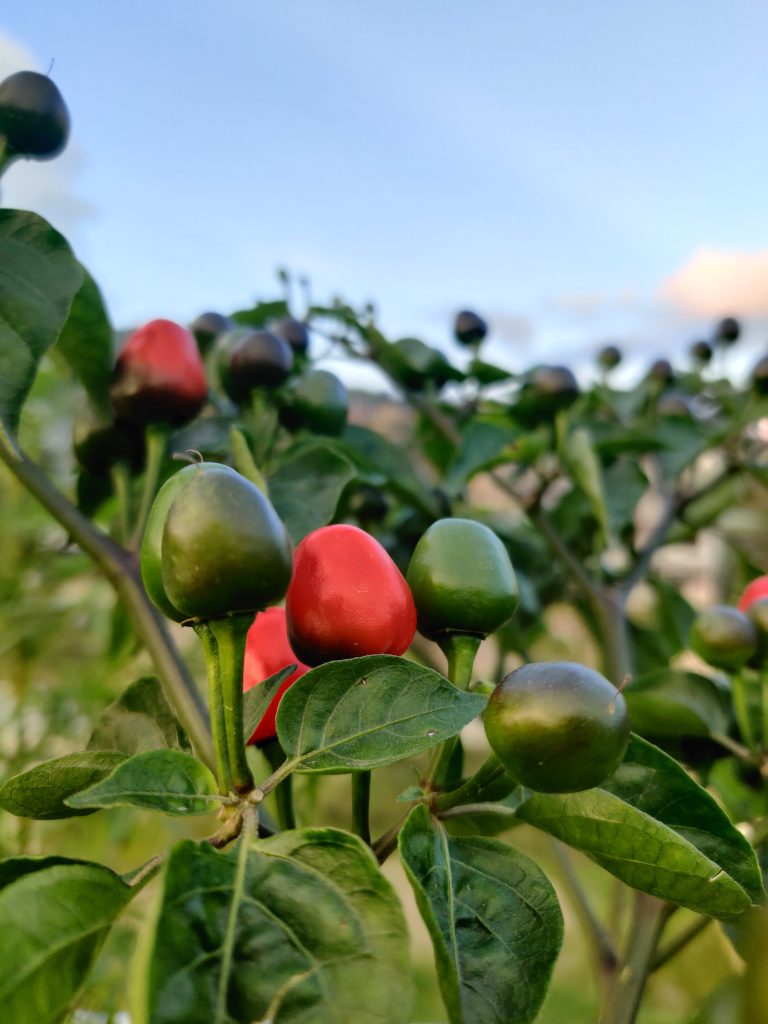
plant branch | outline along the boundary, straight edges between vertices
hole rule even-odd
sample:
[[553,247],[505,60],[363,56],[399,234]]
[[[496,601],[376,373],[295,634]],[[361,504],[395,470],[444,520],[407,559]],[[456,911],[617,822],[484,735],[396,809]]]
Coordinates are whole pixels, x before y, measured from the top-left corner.
[[23,485],[61,525],[98,567],[124,603],[136,630],[153,661],[165,695],[189,735],[199,757],[211,767],[214,761],[205,708],[202,698],[166,628],[165,622],[149,601],[143,587],[135,558],[94,526],[51,482],[38,466],[17,447],[6,434],[0,432],[0,458]]
[[604,1011],[600,1018],[600,1024],[635,1024],[640,1003],[650,972],[658,942],[669,917],[675,909],[674,905],[662,902],[644,893],[636,892],[633,917],[630,926],[628,949],[616,977]]
[[559,841],[550,838],[549,843],[560,868],[562,880],[584,931],[591,944],[594,956],[598,981],[604,985],[606,981],[615,971],[618,964],[618,954],[609,933],[595,912],[582,885],[567,851]]
[[353,772],[351,776],[352,796],[352,831],[366,843],[370,845],[371,841],[369,819],[371,787],[371,772],[366,770],[361,772]]
[[700,917],[659,950],[651,962],[649,970],[651,974],[659,969],[677,955],[691,942],[696,938],[712,923],[713,919],[709,917]]

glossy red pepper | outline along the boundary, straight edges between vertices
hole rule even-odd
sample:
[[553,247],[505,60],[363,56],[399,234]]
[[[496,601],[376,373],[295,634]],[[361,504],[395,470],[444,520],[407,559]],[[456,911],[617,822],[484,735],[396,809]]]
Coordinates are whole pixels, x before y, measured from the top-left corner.
[[340,524],[320,528],[306,536],[295,551],[293,577],[286,596],[286,607],[289,639],[293,649],[306,664],[315,665],[334,660],[381,653],[400,655],[406,651],[413,639],[416,625],[416,611],[410,588],[387,552],[372,536],[355,526]]
[[745,612],[757,601],[768,598],[768,575],[763,575],[750,582],[745,589],[739,599],[737,606],[740,611]]
[[195,338],[190,331],[169,320],[155,319],[135,331],[128,339],[117,360],[110,390],[110,396],[117,418],[132,423],[182,425],[195,417],[206,402],[208,391],[204,368]]
[[298,666],[280,686],[248,743],[253,744],[268,741],[276,736],[276,715],[281,698],[287,689],[298,679],[309,670],[309,666],[302,663],[292,650],[288,637],[285,608],[273,607],[257,614],[247,634],[243,678],[243,690],[247,691],[293,663]]

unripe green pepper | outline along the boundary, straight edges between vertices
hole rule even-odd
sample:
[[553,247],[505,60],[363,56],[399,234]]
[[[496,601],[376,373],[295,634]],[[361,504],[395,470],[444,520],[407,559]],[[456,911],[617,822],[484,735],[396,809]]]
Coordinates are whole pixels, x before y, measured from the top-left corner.
[[690,646],[698,655],[714,667],[729,671],[733,671],[742,667],[755,652],[758,645],[758,635],[755,626],[748,616],[737,608],[725,605],[715,605],[698,613],[692,624],[690,632]]
[[186,467],[167,482],[158,494],[151,513],[142,548],[141,569],[146,589],[153,602],[171,618],[207,620],[219,618],[236,612],[253,612],[278,601],[285,595],[292,573],[292,549],[288,533],[266,497],[256,486],[229,467],[214,462]]
[[347,420],[349,401],[348,392],[343,382],[331,372],[323,370],[308,370],[287,388],[282,396],[279,414],[281,423],[290,430],[301,429],[325,435],[338,435],[343,431]]
[[459,633],[483,637],[493,632],[512,616],[517,607],[519,598],[517,579],[506,548],[493,531],[482,523],[462,518],[449,518],[436,521],[427,530],[416,545],[407,573],[407,581],[412,591],[417,610],[419,631],[429,639],[439,640],[447,635]]

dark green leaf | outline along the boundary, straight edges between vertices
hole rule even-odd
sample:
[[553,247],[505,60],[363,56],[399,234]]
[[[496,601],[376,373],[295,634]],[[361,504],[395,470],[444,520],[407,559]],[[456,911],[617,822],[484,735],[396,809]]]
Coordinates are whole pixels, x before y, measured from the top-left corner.
[[290,316],[288,305],[285,300],[261,301],[251,308],[234,312],[231,316],[232,320],[238,324],[260,328],[264,327],[272,320],[284,318]]
[[110,750],[132,755],[160,748],[170,748],[190,751],[190,745],[187,736],[174,714],[164,695],[159,680],[152,675],[137,680],[128,687],[126,691],[103,712],[94,729],[88,744],[88,750]]
[[[148,981],[134,1008],[135,1024],[248,1024],[270,1021],[298,1024],[408,1024],[411,989],[408,938],[402,912],[392,888],[380,872],[370,850],[355,837],[335,829],[310,829],[287,832],[246,849],[238,878],[237,849],[225,855],[185,840],[172,851],[165,875],[162,902],[147,956]],[[232,938],[231,957],[225,954],[228,927]]]
[[83,269],[83,282],[72,302],[67,320],[58,338],[55,350],[64,358],[83,385],[95,405],[103,409],[108,408],[108,394],[114,359],[112,327],[98,287],[88,272]]
[[71,305],[84,280],[84,270],[75,258],[66,240],[45,221],[34,213],[0,208],[0,380],[0,424],[12,434],[16,431],[22,406],[29,392],[41,358],[58,337],[67,321]]
[[299,771],[348,772],[382,766],[416,754],[456,734],[485,708],[486,698],[457,689],[438,672],[394,656],[376,655],[329,663],[313,669],[291,686],[282,699],[277,718],[278,735],[287,756],[299,760]]
[[161,811],[173,815],[191,815],[208,813],[215,810],[221,799],[217,794],[215,778],[207,767],[192,756],[179,750],[163,749],[138,754],[123,761],[111,775],[90,788],[76,794],[67,801],[70,806],[80,808],[94,808],[118,806],[132,806]]
[[58,865],[85,864],[90,862],[53,855],[48,856],[25,856],[13,857],[0,860],[0,890],[26,875]]
[[0,807],[18,816],[36,819],[55,819],[90,813],[88,810],[74,809],[65,803],[68,798],[108,776],[125,759],[122,754],[109,751],[91,751],[71,754],[45,762],[23,773],[8,779],[0,789]]
[[674,478],[711,444],[701,425],[690,419],[665,417],[660,419],[656,426],[656,435],[665,449],[659,453],[659,461],[666,475]]
[[662,668],[638,677],[623,691],[630,713],[633,729],[642,735],[653,737],[704,736],[728,732],[729,716],[726,695],[710,678],[695,673]]
[[742,913],[753,902],[763,898],[763,889],[755,855],[747,840],[737,831],[713,798],[693,781],[676,761],[639,737],[633,735],[622,765],[598,788],[572,794],[535,794],[518,810],[518,816],[585,853],[617,877],[636,888],[710,916],[727,919]]
[[489,422],[474,419],[462,431],[461,442],[446,472],[442,485],[447,494],[457,494],[474,475],[482,470],[515,458],[515,443],[520,434],[519,428],[495,422]]
[[3,1020],[13,1024],[57,1024],[68,1015],[114,920],[132,896],[132,890],[107,868],[96,864],[69,863],[53,866],[23,875],[0,891],[0,1004]]
[[252,687],[244,693],[243,704],[243,714],[244,722],[243,735],[245,742],[249,740],[259,723],[280,686],[295,669],[297,665],[290,665],[257,685]]
[[285,524],[294,543],[298,543],[307,533],[329,523],[334,516],[339,499],[345,487],[355,476],[355,470],[351,463],[338,452],[318,443],[283,462],[268,480],[270,498],[278,514]]
[[527,1024],[534,1020],[543,1001],[563,937],[563,920],[555,891],[542,871],[528,858],[510,846],[489,838],[450,838],[423,805],[413,809],[399,836],[400,855],[433,942],[441,990],[451,1024]]
[[403,449],[393,444],[372,430],[356,425],[347,425],[343,435],[344,441],[356,452],[384,476],[393,490],[406,500],[411,501],[428,514],[436,517],[439,512],[434,498],[425,487],[411,465]]
[[719,759],[711,769],[708,776],[708,785],[715,790],[733,819],[738,822],[768,817],[768,795],[764,780],[756,766],[749,766],[734,757]]
[[620,458],[610,466],[603,469],[604,495],[610,529],[615,535],[620,536],[633,522],[635,510],[638,502],[648,485],[647,478],[636,462],[626,458]]
[[468,368],[467,375],[474,378],[481,384],[487,384],[498,383],[504,381],[509,381],[513,378],[509,371],[492,364],[476,359],[472,359]]
[[590,432],[585,427],[578,427],[566,436],[561,456],[575,484],[588,498],[593,514],[599,526],[604,542],[610,540],[611,528],[606,502],[605,489],[601,466],[595,451]]

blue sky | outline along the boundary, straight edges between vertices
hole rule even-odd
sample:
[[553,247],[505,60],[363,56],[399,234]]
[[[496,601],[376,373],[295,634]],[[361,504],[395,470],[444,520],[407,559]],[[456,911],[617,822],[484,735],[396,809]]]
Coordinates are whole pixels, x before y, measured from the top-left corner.
[[16,165],[4,180],[3,202],[36,208],[66,232],[101,285],[119,326],[162,315],[188,321],[204,308],[234,309],[275,291],[274,268],[279,264],[310,276],[318,300],[338,292],[354,301],[376,300],[384,328],[394,335],[416,333],[452,352],[448,327],[453,310],[468,305],[488,315],[495,329],[490,355],[513,366],[532,360],[581,359],[605,340],[625,342],[639,360],[684,347],[720,314],[743,313],[751,325],[746,351],[762,354],[768,332],[768,60],[768,3],[754,2],[541,3],[326,0],[269,5],[253,0],[162,2],[142,0],[5,0],[0,18],[0,73],[49,64],[73,116],[72,146],[58,162]]

